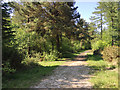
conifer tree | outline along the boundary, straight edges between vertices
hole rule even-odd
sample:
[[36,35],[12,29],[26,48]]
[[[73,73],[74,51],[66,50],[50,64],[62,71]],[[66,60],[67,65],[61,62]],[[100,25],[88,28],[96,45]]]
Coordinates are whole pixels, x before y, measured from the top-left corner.
[[104,21],[104,15],[103,6],[103,2],[98,2],[98,4],[97,8],[94,8],[97,10],[92,13],[96,15],[93,20],[96,22],[97,26],[97,28],[100,28],[101,32],[100,30],[101,36],[101,40],[102,38],[103,26],[105,22]]
[[112,41],[111,40],[112,44],[113,46],[115,41],[116,42],[118,38],[119,34],[118,33],[118,28],[119,24],[118,19],[118,6],[119,6],[118,2],[104,2],[106,3],[102,3],[104,10],[105,15],[105,19],[108,24],[109,36],[110,34]]
[[15,31],[12,31],[12,29],[10,17],[10,8],[8,4],[9,3],[3,3],[2,6],[2,33],[3,45],[4,47],[4,45],[9,43],[12,38],[13,35],[14,37],[13,33]]
[[[21,62],[22,58],[17,49],[15,48],[18,46],[14,45],[13,44],[13,43],[15,40],[14,36],[15,38],[15,31],[12,30],[13,27],[11,21],[10,15],[11,11],[11,6],[10,8],[9,3],[7,3],[3,2],[2,5],[1,9],[2,7],[2,59],[3,63],[2,61],[3,67],[4,68],[7,62],[10,66],[9,69],[10,71],[11,67],[14,68],[20,67],[19,66]],[[7,72],[6,70],[5,72]]]

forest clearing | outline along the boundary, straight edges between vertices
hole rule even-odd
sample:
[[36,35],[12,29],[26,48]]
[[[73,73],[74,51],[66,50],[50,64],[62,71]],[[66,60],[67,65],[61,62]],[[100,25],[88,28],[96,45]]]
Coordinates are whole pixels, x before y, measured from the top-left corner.
[[[73,2],[56,2],[58,1],[50,2],[21,2],[23,1],[6,2],[2,0],[1,2],[2,6],[1,5],[2,15],[2,37],[0,42],[2,45],[2,89],[12,88],[16,89],[21,88],[55,88],[83,88],[87,89],[96,88],[118,88],[119,84],[118,80],[119,76],[118,70],[119,66],[120,52],[119,53],[120,47],[120,27],[119,25],[120,19],[119,15],[120,11],[120,2],[102,2],[102,1],[94,3],[89,3],[76,2],[73,0]],[[85,8],[85,5],[95,5],[91,16],[88,15],[90,21],[87,20],[87,13],[85,18],[83,18],[81,13],[82,9],[78,7],[82,7]]]

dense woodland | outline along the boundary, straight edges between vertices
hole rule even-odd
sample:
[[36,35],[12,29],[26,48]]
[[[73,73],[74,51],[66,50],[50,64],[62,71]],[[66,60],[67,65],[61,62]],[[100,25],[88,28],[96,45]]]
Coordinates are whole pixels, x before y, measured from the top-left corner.
[[[2,65],[3,75],[5,75],[9,73],[14,73],[20,69],[24,69],[31,66],[37,65],[38,62],[47,61],[56,61],[60,58],[66,57],[71,53],[77,52],[83,50],[91,49],[93,50],[95,55],[97,54],[101,54],[106,61],[118,63],[117,57],[118,58],[119,57],[118,50],[118,49],[120,45],[119,40],[120,42],[120,27],[119,23],[120,19],[118,13],[119,15],[120,10],[119,9],[119,3],[117,2],[98,2],[98,5],[93,13],[95,15],[90,18],[91,22],[90,23],[86,22],[82,17],[81,19],[81,15],[77,10],[78,7],[75,7],[75,2],[12,2],[6,3],[2,1],[1,0],[2,6],[2,60]],[[11,13],[13,13],[13,16],[11,16]]]

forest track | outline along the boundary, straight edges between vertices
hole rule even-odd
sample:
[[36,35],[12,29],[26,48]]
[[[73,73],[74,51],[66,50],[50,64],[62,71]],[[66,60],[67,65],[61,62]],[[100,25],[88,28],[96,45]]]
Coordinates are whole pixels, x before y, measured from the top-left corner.
[[90,68],[88,67],[85,58],[86,60],[86,53],[90,52],[90,50],[86,50],[88,51],[83,52],[76,57],[73,61],[66,62],[65,64],[60,66],[55,69],[53,74],[52,75],[45,78],[46,79],[41,80],[41,82],[36,85],[31,87],[32,88],[92,88],[92,84],[89,81],[89,80],[91,76],[92,75],[89,75]]

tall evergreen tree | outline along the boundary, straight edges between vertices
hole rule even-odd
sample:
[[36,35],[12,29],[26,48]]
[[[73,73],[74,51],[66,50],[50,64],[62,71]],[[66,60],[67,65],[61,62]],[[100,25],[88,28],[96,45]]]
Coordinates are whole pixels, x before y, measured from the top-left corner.
[[112,41],[112,45],[114,45],[114,42],[119,41],[117,40],[119,35],[118,32],[118,28],[119,24],[118,19],[118,14],[119,10],[118,12],[118,6],[119,6],[118,2],[106,2],[101,4],[103,4],[103,6],[105,15],[105,19],[108,24],[108,28],[110,33],[109,35],[111,36]]
[[12,29],[10,17],[10,10],[11,10],[8,4],[9,3],[3,3],[2,6],[2,35],[3,43],[3,47],[6,43],[6,46],[10,41],[12,38],[13,35],[14,37],[13,33],[15,31],[12,31]]
[[97,26],[97,28],[100,28],[101,32],[100,30],[101,35],[101,39],[102,39],[102,35],[104,22],[104,15],[103,6],[103,2],[98,2],[98,5],[96,9],[95,7],[96,11],[92,13],[96,15],[96,16],[93,20],[96,22]]

